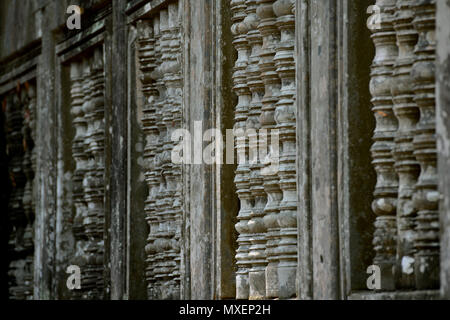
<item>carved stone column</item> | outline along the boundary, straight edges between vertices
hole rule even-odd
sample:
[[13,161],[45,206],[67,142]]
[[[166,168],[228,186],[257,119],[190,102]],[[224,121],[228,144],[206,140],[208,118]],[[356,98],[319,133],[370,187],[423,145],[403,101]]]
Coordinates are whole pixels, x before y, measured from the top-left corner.
[[280,212],[278,218],[278,223],[280,227],[280,241],[278,245],[279,259],[278,275],[279,281],[279,297],[284,299],[294,297],[296,293],[297,246],[297,206],[296,169],[295,165],[296,157],[296,112],[294,102],[296,93],[294,49],[295,45],[295,17],[293,13],[294,1],[286,0],[279,0],[274,3],[274,11],[277,17],[277,23],[281,36],[274,59],[282,84],[279,96],[279,100],[276,105],[275,117],[280,135],[281,146],[279,175],[280,179],[280,187],[283,193],[283,197],[280,203]]
[[148,298],[152,299],[156,298],[154,282],[155,282],[153,267],[155,249],[154,244],[154,237],[151,236],[153,231],[157,226],[155,218],[155,203],[156,191],[158,184],[154,164],[157,141],[159,134],[156,124],[156,112],[154,102],[158,94],[155,84],[150,75],[156,66],[155,47],[155,40],[154,36],[153,25],[141,20],[138,25],[139,31],[139,61],[141,72],[140,78],[142,86],[142,91],[144,96],[143,115],[142,121],[143,125],[143,129],[146,135],[146,144],[144,150],[145,166],[146,170],[145,175],[149,191],[145,206],[146,220],[149,226],[150,231],[147,240],[146,250],[147,258],[146,277],[148,284]]
[[23,230],[22,222],[24,219],[24,215],[22,203],[23,185],[25,181],[25,177],[22,170],[21,160],[23,152],[21,126],[22,128],[21,106],[19,92],[7,98],[5,114],[6,137],[7,149],[6,151],[9,162],[8,168],[11,187],[11,191],[8,206],[9,238],[8,248],[9,256],[12,256],[8,272],[10,277],[9,282],[9,291],[11,299],[24,299],[24,288],[20,270],[23,264],[17,257],[18,251],[21,251],[20,245],[20,241]]
[[155,266],[155,275],[159,290],[159,299],[169,298],[164,296],[168,291],[169,276],[172,262],[169,258],[170,240],[172,233],[170,222],[170,194],[168,182],[168,178],[170,175],[170,165],[167,161],[167,144],[169,144],[168,129],[165,119],[167,116],[167,104],[169,104],[169,93],[165,83],[165,69],[168,63],[170,48],[169,49],[170,40],[170,36],[168,10],[160,10],[159,15],[160,49],[160,59],[158,59],[157,67],[154,72],[155,78],[158,81],[159,99],[156,105],[158,114],[157,125],[159,130],[158,153],[156,156],[156,165],[160,173],[158,177],[159,179],[159,188],[156,202],[158,221],[158,229],[155,235],[157,238],[155,242],[157,253],[157,260]]
[[413,142],[415,127],[419,119],[419,111],[415,102],[412,82],[411,71],[414,60],[414,47],[417,42],[417,34],[412,25],[414,13],[411,7],[412,0],[397,0],[397,10],[394,17],[394,27],[396,31],[399,54],[396,61],[391,90],[394,104],[394,112],[398,120],[399,128],[395,137],[395,146],[393,152],[395,160],[395,166],[399,179],[397,210],[397,257],[396,268],[397,288],[414,288],[415,284],[414,269],[414,258],[415,250],[414,246],[416,210],[412,201],[412,197],[420,169],[413,153],[414,151]]
[[396,0],[379,0],[375,3],[381,11],[376,10],[371,19],[371,31],[376,50],[376,54],[372,66],[370,89],[372,96],[373,110],[376,120],[376,127],[373,139],[375,143],[372,147],[373,164],[377,175],[377,181],[372,208],[377,217],[375,223],[375,230],[373,242],[376,255],[373,263],[381,268],[382,290],[395,290],[395,283],[393,273],[396,257],[396,239],[397,235],[396,222],[396,216],[398,181],[394,166],[394,160],[392,154],[394,147],[394,139],[398,126],[398,122],[394,115],[391,91],[393,79],[394,64],[398,54],[396,43],[396,34],[392,24]]
[[83,84],[84,101],[82,107],[87,126],[85,134],[85,139],[83,143],[84,150],[87,160],[86,171],[83,180],[83,185],[84,199],[87,205],[87,210],[86,215],[83,220],[83,225],[85,233],[88,239],[85,251],[85,264],[83,269],[84,281],[82,288],[84,292],[83,298],[88,299],[93,299],[97,297],[98,293],[96,289],[96,283],[97,279],[96,270],[96,257],[97,245],[96,241],[97,221],[96,203],[95,194],[93,189],[95,178],[95,161],[94,156],[90,147],[95,115],[94,116],[93,94],[94,70],[93,72],[94,65],[93,56],[85,57],[83,75],[84,79]]
[[[262,129],[268,133],[267,141],[276,128],[275,115],[275,105],[277,101],[281,85],[280,79],[276,70],[274,59],[276,52],[276,48],[280,39],[280,34],[276,24],[276,16],[273,10],[273,5],[274,1],[258,0],[257,14],[260,20],[258,28],[263,38],[263,44],[261,49],[259,66],[265,89],[265,93],[262,100],[261,121]],[[280,208],[280,203],[282,196],[280,188],[278,174],[269,169],[270,163],[264,169],[263,179],[265,192],[267,193],[267,201],[264,211],[264,223],[267,230],[266,237],[266,258],[268,262],[266,269],[266,298],[277,298],[279,294],[278,269],[278,254],[277,249],[279,238],[279,226],[277,218]],[[267,158],[278,157],[279,151],[270,149]]]
[[182,67],[182,50],[181,33],[182,9],[181,7],[182,1],[177,2],[169,5],[169,27],[171,36],[171,40],[169,44],[170,52],[168,60],[167,71],[165,79],[166,86],[170,94],[170,103],[171,109],[166,111],[170,114],[168,125],[168,138],[171,143],[170,148],[167,153],[167,162],[170,163],[171,172],[168,181],[171,198],[171,226],[172,232],[170,256],[172,261],[172,267],[170,277],[170,284],[169,291],[174,299],[180,299],[180,273],[181,253],[180,249],[182,217],[183,213],[182,208],[182,168],[180,164],[171,163],[171,154],[175,144],[172,141],[171,137],[174,130],[182,128],[182,99],[183,95],[182,88],[183,84]]
[[[236,299],[248,299],[250,294],[249,283],[249,269],[251,266],[251,261],[249,258],[250,237],[248,223],[251,217],[253,196],[250,191],[250,183],[249,179],[250,171],[249,165],[246,159],[246,154],[248,149],[245,134],[241,134],[236,137],[236,147],[238,158],[238,165],[234,181],[237,189],[237,193],[241,203],[241,207],[238,216],[238,222],[235,227],[238,233],[238,246],[236,257],[238,269],[236,275]],[[238,103],[235,109],[235,132],[241,131],[241,133],[245,132],[251,97],[251,93],[247,84],[247,76],[246,72],[249,61],[249,46],[246,34],[248,30],[244,22],[246,15],[245,11],[246,7],[245,0],[231,0],[231,7],[233,18],[232,32],[235,37],[233,43],[238,52],[238,58],[235,64],[233,77],[234,83],[234,90],[238,98]]]
[[23,205],[27,222],[24,235],[24,247],[27,254],[25,268],[24,284],[25,286],[25,296],[27,300],[33,300],[34,256],[34,230],[35,208],[35,185],[36,153],[34,148],[35,134],[36,134],[35,125],[36,90],[35,85],[27,82],[25,84],[26,95],[24,111],[23,115],[24,119],[23,136],[23,141],[25,152],[23,163],[24,170],[27,181],[25,187],[23,198]]
[[[83,75],[82,64],[78,62],[73,62],[70,67],[71,89],[71,106],[72,122],[75,129],[75,136],[72,145],[72,154],[75,164],[75,169],[73,175],[73,201],[75,208],[75,212],[73,220],[73,232],[75,240],[75,254],[72,263],[82,268],[84,264],[84,252],[86,244],[86,240],[83,222],[84,218],[87,214],[87,206],[84,197],[83,184],[83,180],[86,170],[86,163],[87,159],[83,145],[85,137],[86,127],[86,123],[82,107],[84,94],[82,87],[83,83]],[[74,290],[74,299],[81,298],[81,292],[78,290]],[[83,289],[83,273],[81,285]]]
[[98,298],[103,298],[104,277],[103,273],[104,267],[104,235],[105,217],[104,206],[105,184],[105,178],[104,174],[105,168],[105,156],[104,152],[105,132],[104,107],[105,109],[104,86],[103,50],[101,46],[95,49],[93,58],[92,113],[92,127],[89,139],[89,146],[94,162],[94,169],[92,177],[92,185],[90,186],[92,203],[92,210],[95,214],[96,218],[96,222],[93,240],[96,244],[95,260],[96,288],[98,292]]
[[247,31],[247,40],[250,47],[250,54],[247,69],[247,84],[252,94],[246,126],[249,141],[250,189],[254,204],[248,224],[250,236],[251,245],[249,249],[249,259],[251,262],[251,268],[249,271],[249,299],[264,299],[266,294],[265,283],[265,268],[266,264],[265,249],[265,227],[263,219],[264,213],[264,209],[267,199],[263,184],[263,178],[261,174],[262,162],[259,158],[258,147],[260,147],[258,139],[258,132],[261,128],[260,118],[262,105],[261,101],[264,94],[264,86],[258,65],[262,42],[262,38],[260,32],[257,28],[259,21],[256,11],[257,7],[256,0],[248,0],[246,3],[246,16],[243,22],[244,26]]
[[436,0],[416,0],[413,4],[415,15],[413,25],[419,36],[418,42],[415,51],[416,58],[412,70],[412,76],[415,95],[414,99],[420,110],[420,119],[417,125],[414,140],[414,154],[420,165],[421,171],[413,197],[415,206],[417,210],[417,235],[415,239],[416,257],[415,255],[416,285],[417,289],[434,289],[439,287],[439,254],[440,250],[439,235],[439,213],[438,209],[439,195],[437,188],[437,162],[436,145],[435,92],[435,61],[436,49],[435,30]]

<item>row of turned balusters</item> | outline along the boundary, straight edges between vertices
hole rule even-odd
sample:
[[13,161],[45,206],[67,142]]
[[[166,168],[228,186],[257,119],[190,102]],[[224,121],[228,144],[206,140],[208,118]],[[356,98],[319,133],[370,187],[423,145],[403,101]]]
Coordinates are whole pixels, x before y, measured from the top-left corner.
[[8,168],[11,186],[8,205],[8,229],[9,233],[8,252],[9,262],[8,277],[9,299],[33,299],[34,227],[33,229],[35,215],[34,208],[34,175],[36,168],[36,159],[34,147],[35,132],[36,92],[35,85],[27,82],[23,85],[18,84],[15,92],[6,96],[3,102],[3,111],[5,115],[6,154],[8,162]]
[[103,47],[97,47],[91,55],[81,60],[72,62],[70,66],[71,85],[71,111],[75,133],[72,146],[72,154],[75,164],[75,169],[73,177],[73,201],[75,209],[72,227],[75,239],[75,254],[71,263],[79,266],[81,271],[81,290],[74,290],[73,298],[78,299],[101,299],[104,295],[104,233],[105,221],[104,217],[105,169],[105,162],[104,145],[105,141],[104,104],[104,76]]
[[296,98],[294,46],[295,42],[295,1],[247,0],[232,0],[230,3],[233,16],[232,32],[234,36],[233,44],[238,53],[233,76],[235,93],[238,97],[238,103],[235,108],[235,130],[241,129],[267,130],[267,137],[264,133],[252,138],[251,130],[248,139],[239,136],[235,144],[238,155],[249,154],[249,150],[255,148],[255,142],[265,147],[269,138],[279,137],[279,151],[276,143],[269,143],[268,159],[279,159],[279,165],[276,171],[265,159],[248,159],[244,162],[240,161],[236,171],[235,182],[240,203],[240,209],[236,226],[238,237],[236,285],[236,298],[242,299],[289,298],[296,296],[297,240],[297,208],[295,156],[296,158],[295,127],[296,119],[294,102]]
[[376,254],[374,264],[380,266],[382,273],[382,290],[415,289],[435,289],[439,287],[439,220],[437,183],[435,117],[435,0],[379,0],[375,3],[379,8],[369,20],[376,52],[372,67],[370,87],[376,126],[372,150],[373,164],[377,173],[377,180],[372,207],[376,215],[375,232],[373,242]]
[[171,138],[173,131],[182,127],[182,89],[183,83],[181,63],[181,16],[182,12],[181,1],[170,3],[167,8],[161,10],[149,20],[138,21],[140,78],[144,97],[142,124],[146,139],[146,143],[144,151],[145,167],[145,179],[148,186],[148,196],[145,202],[145,210],[146,220],[149,226],[149,232],[145,249],[146,255],[146,276],[149,299],[180,299],[180,267],[181,257],[180,252],[181,222],[183,210],[181,165],[173,163],[171,159],[172,150],[175,146]]

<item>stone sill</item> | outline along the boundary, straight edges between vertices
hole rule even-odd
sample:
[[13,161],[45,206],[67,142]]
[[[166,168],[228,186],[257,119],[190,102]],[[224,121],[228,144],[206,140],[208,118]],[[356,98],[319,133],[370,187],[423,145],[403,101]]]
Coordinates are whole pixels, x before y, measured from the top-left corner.
[[373,292],[365,291],[352,293],[348,298],[348,300],[440,300],[441,298],[439,290],[426,290],[424,291],[405,291],[383,292]]

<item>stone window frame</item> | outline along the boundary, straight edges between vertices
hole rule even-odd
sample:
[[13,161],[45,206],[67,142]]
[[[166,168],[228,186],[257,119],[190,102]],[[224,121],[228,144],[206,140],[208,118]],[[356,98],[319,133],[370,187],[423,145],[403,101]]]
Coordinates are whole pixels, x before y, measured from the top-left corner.
[[[70,112],[71,103],[70,92],[71,87],[70,72],[70,64],[87,54],[91,54],[96,47],[103,47],[104,92],[105,122],[105,181],[103,206],[105,214],[104,229],[104,289],[102,295],[105,299],[109,298],[111,290],[110,275],[111,269],[110,253],[110,218],[110,204],[113,200],[111,196],[111,181],[110,174],[111,170],[112,154],[110,135],[106,134],[112,126],[110,121],[111,117],[111,48],[112,37],[111,27],[112,21],[111,4],[107,2],[106,6],[89,11],[87,20],[89,24],[84,26],[80,31],[73,31],[68,33],[63,30],[64,26],[55,32],[52,41],[52,50],[55,56],[55,60],[52,64],[52,71],[55,77],[53,93],[54,115],[56,123],[53,133],[55,141],[54,154],[55,172],[50,173],[54,178],[56,190],[66,190],[55,197],[55,209],[54,227],[49,224],[45,224],[45,228],[56,228],[57,234],[50,245],[54,251],[55,269],[49,268],[48,272],[54,280],[54,284],[49,290],[52,297],[59,299],[68,299],[73,295],[66,287],[67,274],[66,269],[70,263],[75,251],[66,249],[74,245],[73,232],[71,228],[71,221],[67,220],[67,209],[73,206],[72,196],[71,192],[67,192],[67,172],[73,172],[74,166],[74,161],[72,157],[72,139],[74,134],[72,121],[73,117]],[[41,290],[41,296],[45,294],[45,290]]]

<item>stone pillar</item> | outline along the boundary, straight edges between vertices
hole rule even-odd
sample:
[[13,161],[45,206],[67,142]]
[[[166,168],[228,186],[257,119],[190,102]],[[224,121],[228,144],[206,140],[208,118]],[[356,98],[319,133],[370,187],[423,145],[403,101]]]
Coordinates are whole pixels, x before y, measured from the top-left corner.
[[413,88],[415,95],[414,99],[420,110],[420,119],[416,126],[414,141],[414,154],[420,165],[421,172],[416,185],[413,198],[417,213],[415,247],[416,251],[415,264],[416,288],[420,290],[438,288],[440,275],[439,267],[440,263],[439,256],[440,251],[439,242],[439,194],[437,190],[438,181],[437,174],[436,128],[435,95],[435,71],[436,47],[435,28],[436,0],[417,0],[412,4],[415,14],[413,25],[419,36],[415,51],[415,59],[412,71]]
[[249,281],[249,270],[251,263],[248,258],[250,242],[250,237],[248,225],[250,218],[252,207],[252,195],[250,191],[250,183],[248,178],[250,174],[249,164],[246,159],[246,155],[248,148],[245,133],[251,95],[247,82],[246,70],[249,62],[249,45],[246,36],[247,29],[244,20],[246,16],[245,10],[246,8],[245,0],[233,0],[231,3],[231,9],[233,13],[233,22],[232,31],[235,37],[233,43],[238,52],[238,58],[235,64],[233,77],[234,83],[234,89],[239,100],[235,110],[235,132],[242,132],[236,139],[236,149],[238,157],[238,165],[234,182],[235,182],[239,199],[241,203],[236,229],[239,234],[238,239],[238,247],[236,255],[236,261],[238,269],[236,273],[236,299],[248,299],[250,294]]
[[395,284],[393,272],[396,256],[396,240],[397,236],[396,217],[398,182],[393,159],[394,139],[399,125],[394,115],[391,91],[393,80],[394,64],[397,58],[398,52],[396,44],[396,34],[392,24],[396,0],[377,0],[376,5],[379,10],[375,10],[370,25],[376,50],[376,54],[372,66],[370,89],[372,95],[373,111],[377,122],[374,137],[375,142],[372,148],[373,164],[377,173],[377,184],[375,188],[374,197],[372,208],[377,217],[375,223],[375,230],[373,242],[376,253],[373,263],[381,268],[382,290],[395,290]]
[[145,212],[146,218],[150,231],[145,249],[147,255],[146,262],[146,277],[148,288],[147,294],[149,299],[153,299],[156,295],[154,285],[153,261],[154,247],[153,245],[154,239],[151,235],[151,231],[156,227],[156,222],[154,217],[155,211],[155,197],[157,186],[157,181],[156,172],[154,169],[154,161],[156,150],[156,145],[159,133],[156,124],[155,114],[156,110],[153,103],[158,93],[153,80],[150,75],[156,66],[155,43],[153,23],[140,21],[138,24],[139,37],[138,42],[138,52],[140,69],[141,73],[140,78],[144,99],[142,123],[144,132],[146,136],[146,143],[144,148],[145,170],[145,179],[148,186],[148,196],[145,202]]
[[414,59],[414,47],[417,42],[417,33],[411,24],[414,17],[414,12],[411,7],[412,1],[408,0],[397,0],[397,10],[393,18],[394,27],[396,31],[399,54],[395,63],[391,90],[394,106],[394,112],[398,121],[398,130],[395,136],[395,145],[393,152],[395,163],[395,168],[399,178],[399,184],[397,206],[397,256],[395,277],[397,282],[396,288],[411,289],[415,287],[414,266],[414,258],[415,250],[414,246],[416,210],[412,198],[420,169],[414,155],[413,139],[416,125],[419,119],[419,112],[414,96],[411,72]]
[[296,291],[297,247],[297,206],[296,169],[295,165],[296,159],[296,118],[295,101],[296,95],[294,50],[295,44],[295,28],[294,1],[286,0],[279,0],[274,3],[274,12],[277,17],[277,23],[281,36],[274,59],[278,74],[281,80],[281,87],[275,113],[275,118],[280,136],[281,147],[279,172],[280,182],[280,187],[283,193],[283,197],[280,203],[280,213],[278,217],[278,223],[280,227],[280,241],[278,245],[279,259],[278,275],[279,283],[279,297],[284,299],[295,297]]
[[264,215],[264,210],[267,200],[267,195],[264,190],[263,179],[261,172],[263,165],[259,157],[258,148],[262,142],[258,140],[258,132],[261,128],[261,101],[264,94],[264,85],[258,65],[262,42],[262,37],[260,32],[257,28],[259,23],[259,18],[256,13],[257,9],[257,5],[256,0],[246,0],[246,16],[243,23],[247,31],[247,40],[250,47],[250,53],[247,69],[247,85],[251,92],[252,97],[250,102],[248,116],[246,122],[246,128],[248,130],[249,147],[250,183],[250,190],[254,203],[248,225],[250,236],[251,245],[249,249],[249,258],[251,261],[251,268],[249,271],[249,299],[264,299],[266,294],[265,269],[267,263],[265,254],[266,244],[265,232],[266,230],[263,219]]
[[[85,262],[83,257],[86,247],[85,229],[83,222],[85,216],[87,216],[87,205],[84,197],[83,180],[86,173],[87,161],[87,157],[84,151],[83,143],[85,139],[87,125],[82,106],[84,98],[83,83],[83,63],[76,61],[71,63],[70,69],[71,89],[71,107],[72,123],[75,130],[75,135],[72,142],[72,155],[75,165],[75,169],[73,175],[73,203],[75,207],[72,227],[75,240],[75,255],[71,262],[83,269]],[[81,291],[74,290],[73,296],[76,300],[81,298]],[[86,283],[83,282],[84,278],[82,273],[81,283],[82,289]]]
[[25,86],[27,94],[26,103],[24,111],[24,121],[26,125],[24,128],[24,147],[26,152],[26,156],[23,162],[27,179],[23,200],[23,204],[25,209],[25,213],[27,220],[27,225],[25,229],[24,240],[24,245],[28,253],[26,260],[25,284],[26,288],[25,293],[27,300],[33,300],[34,262],[34,237],[35,203],[35,189],[36,155],[35,145],[36,127],[36,87],[34,83],[25,82]]
[[[260,20],[258,27],[263,39],[263,42],[260,55],[259,67],[265,88],[264,98],[262,99],[261,128],[267,132],[267,137],[260,137],[269,141],[269,137],[274,138],[273,134],[276,127],[275,114],[276,104],[281,86],[281,82],[277,73],[274,59],[276,52],[276,48],[280,39],[280,35],[276,25],[276,16],[273,10],[273,4],[275,1],[258,0],[258,6],[257,13]],[[264,211],[264,222],[266,230],[266,258],[268,263],[266,269],[266,298],[277,298],[279,294],[278,267],[278,252],[279,232],[278,215],[280,211],[280,202],[282,197],[282,193],[280,188],[278,172],[270,170],[270,163],[264,167],[265,172],[263,176],[265,193],[267,193],[267,201]],[[269,149],[268,159],[275,157],[279,157],[279,149],[273,150],[271,142]]]
[[93,58],[92,111],[92,124],[91,129],[87,138],[89,142],[89,149],[93,160],[92,167],[93,169],[91,179],[89,182],[89,190],[91,202],[91,209],[96,223],[92,225],[93,237],[93,241],[95,244],[95,262],[93,263],[95,272],[97,296],[98,299],[102,299],[104,295],[104,245],[105,213],[104,205],[105,189],[105,111],[104,83],[105,79],[103,56],[103,47],[97,47],[94,52]]

